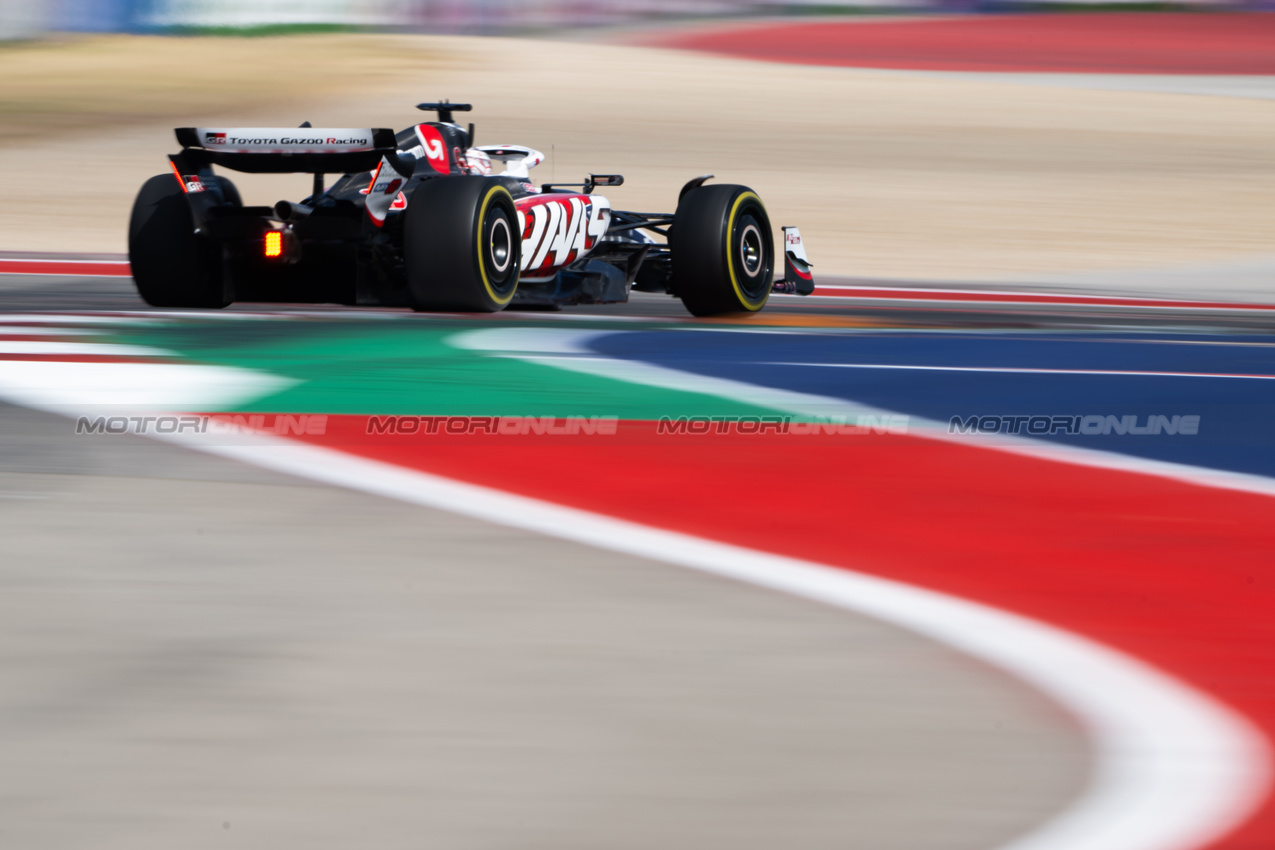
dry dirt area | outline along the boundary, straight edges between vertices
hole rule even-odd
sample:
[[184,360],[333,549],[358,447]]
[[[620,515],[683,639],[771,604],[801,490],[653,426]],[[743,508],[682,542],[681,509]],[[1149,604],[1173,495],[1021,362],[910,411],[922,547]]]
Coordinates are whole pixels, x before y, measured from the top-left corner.
[[[636,46],[481,38],[373,35],[331,35],[244,39],[97,38],[0,51],[0,175],[0,250],[124,251],[126,216],[135,190],[175,146],[170,127],[190,124],[357,126],[405,126],[420,116],[413,103],[443,97],[474,102],[479,143],[518,142],[553,154],[537,171],[539,179],[575,180],[588,171],[624,173],[627,184],[608,193],[616,207],[671,211],[683,180],[710,171],[721,181],[749,183],[765,198],[776,225],[801,224],[818,273],[959,280],[1104,268],[1135,268],[1226,261],[1270,252],[1275,242],[1275,106],[1263,100],[1037,87],[885,72],[758,63]],[[250,202],[304,195],[307,177],[236,178]]]

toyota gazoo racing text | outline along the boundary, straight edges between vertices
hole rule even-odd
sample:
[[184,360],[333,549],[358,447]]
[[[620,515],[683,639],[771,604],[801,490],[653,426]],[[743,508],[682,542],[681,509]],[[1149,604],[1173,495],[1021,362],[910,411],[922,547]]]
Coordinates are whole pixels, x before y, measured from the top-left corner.
[[[809,295],[814,284],[798,228],[783,227],[784,277],[776,282],[774,241],[767,211],[757,194],[743,185],[706,184],[712,175],[699,176],[682,186],[674,213],[654,214],[616,210],[595,188],[622,185],[621,175],[590,175],[580,184],[533,185],[529,170],[544,160],[542,153],[522,145],[474,145],[474,126],[454,123],[453,112],[470,110],[468,103],[420,103],[439,118],[403,130],[344,128],[181,128],[174,131],[183,150],[170,156],[171,172],[150,178],[139,191],[130,219],[129,256],[138,292],[151,306],[220,308],[238,300],[399,306],[438,311],[497,311],[509,306],[548,309],[567,304],[625,302],[631,290],[672,293],[696,316],[761,310],[773,291]],[[249,173],[312,173],[313,192],[299,202],[280,201],[272,207],[245,206],[233,182],[213,172],[213,166]],[[326,174],[344,175],[325,188]],[[503,173],[493,174],[492,161],[503,163]]]

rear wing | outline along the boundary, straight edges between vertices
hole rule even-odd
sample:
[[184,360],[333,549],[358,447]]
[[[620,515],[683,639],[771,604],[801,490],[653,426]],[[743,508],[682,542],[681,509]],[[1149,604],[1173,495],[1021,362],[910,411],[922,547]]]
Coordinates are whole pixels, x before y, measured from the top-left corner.
[[395,132],[385,128],[295,128],[176,128],[175,134],[184,151],[178,157],[194,171],[211,164],[246,173],[351,173],[373,170],[385,155],[393,158],[396,152]]

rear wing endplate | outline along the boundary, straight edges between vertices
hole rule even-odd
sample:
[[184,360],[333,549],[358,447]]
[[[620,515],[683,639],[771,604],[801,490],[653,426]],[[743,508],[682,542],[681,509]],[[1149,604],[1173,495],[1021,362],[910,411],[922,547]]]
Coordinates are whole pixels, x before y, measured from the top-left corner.
[[179,157],[195,169],[211,164],[246,173],[351,173],[373,170],[384,156],[396,154],[395,132],[385,128],[175,128],[176,138],[183,148]]

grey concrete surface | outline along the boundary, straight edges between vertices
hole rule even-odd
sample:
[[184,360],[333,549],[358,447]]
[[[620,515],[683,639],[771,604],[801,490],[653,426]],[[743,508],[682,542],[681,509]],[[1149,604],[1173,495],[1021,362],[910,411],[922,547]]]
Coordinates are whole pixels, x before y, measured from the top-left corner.
[[131,437],[74,437],[72,422],[6,405],[0,408],[0,846],[54,848],[707,848],[984,848],[996,846],[1065,807],[1087,779],[1087,745],[1067,716],[1019,683],[927,640],[860,617],[670,567],[359,494],[319,486]]
[[146,309],[147,305],[137,294],[131,278],[0,274],[0,308],[5,311],[62,309],[67,310],[127,310]]

